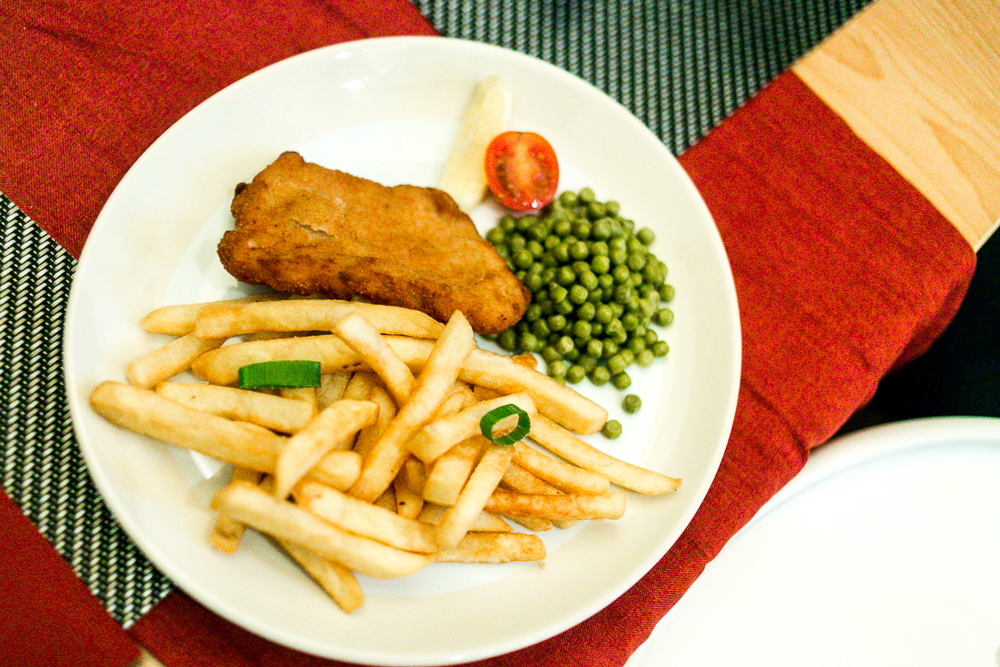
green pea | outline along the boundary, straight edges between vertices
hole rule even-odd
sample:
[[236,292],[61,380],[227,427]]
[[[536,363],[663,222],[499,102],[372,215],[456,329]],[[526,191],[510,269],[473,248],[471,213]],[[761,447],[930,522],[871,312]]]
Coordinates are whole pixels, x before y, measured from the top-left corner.
[[614,354],[606,359],[606,363],[609,371],[613,374],[618,374],[625,370],[628,364],[625,362],[625,358],[619,353]]
[[554,234],[550,233],[541,240],[543,245],[546,250],[551,250],[561,242],[559,237]]
[[554,303],[554,309],[558,314],[567,315],[573,312],[574,308],[574,304],[567,299],[562,300]]
[[570,336],[564,335],[557,340],[554,346],[555,350],[561,354],[564,358],[570,351],[575,349],[575,344]]
[[572,225],[572,231],[575,236],[580,239],[586,239],[590,237],[592,233],[592,225],[590,221],[586,219],[576,220]]
[[637,355],[646,349],[646,343],[645,338],[633,337],[628,340],[627,345],[627,349],[631,351],[633,354]]
[[612,376],[611,380],[614,387],[619,390],[622,391],[628,388],[631,384],[631,378],[626,372],[622,372]]
[[591,237],[598,240],[602,240],[610,238],[612,234],[613,224],[610,218],[604,217],[594,221],[591,227]]
[[620,422],[616,420],[608,420],[602,428],[601,432],[607,439],[614,439],[619,438],[622,432],[622,426]]
[[586,301],[581,303],[579,308],[576,309],[576,319],[586,321],[584,322],[589,322],[595,318],[593,316],[597,314],[597,310],[590,301]]
[[668,284],[664,284],[659,288],[659,292],[662,302],[669,303],[674,298],[675,294],[675,289],[672,285]]
[[589,247],[584,241],[578,241],[569,247],[569,257],[575,260],[583,260],[589,256]]
[[581,366],[574,364],[569,367],[565,377],[567,382],[572,384],[576,384],[583,380],[586,375],[586,373]]
[[556,280],[559,285],[567,287],[575,282],[576,277],[571,268],[564,266],[557,269]]
[[633,297],[635,297],[634,289],[629,284],[620,284],[615,288],[614,297],[615,302],[622,304],[627,310]]
[[574,346],[566,353],[562,356],[568,362],[572,363],[578,360],[581,355],[580,351],[576,348],[574,343]]
[[569,243],[562,242],[552,248],[550,252],[555,260],[560,263],[564,263],[569,261]]
[[668,308],[663,308],[655,312],[653,318],[655,323],[661,326],[667,326],[672,323],[674,316],[672,311]]
[[575,284],[569,289],[569,301],[575,305],[579,305],[585,302],[589,294],[588,290],[581,285]]
[[632,414],[638,411],[641,407],[641,400],[636,394],[627,394],[622,401],[622,406],[626,413]]
[[643,227],[636,233],[636,237],[644,246],[648,246],[652,244],[655,239],[655,235],[653,231],[649,228]]
[[583,187],[578,193],[577,202],[581,204],[588,204],[596,200],[596,196],[593,190],[588,187]]
[[487,241],[494,245],[498,245],[504,241],[504,234],[503,230],[499,227],[494,227],[487,231],[485,237]]
[[635,361],[635,357],[632,351],[627,347],[625,347],[619,350],[618,356],[620,356],[625,367],[626,368],[631,365]]
[[613,247],[609,247],[609,251],[608,255],[610,264],[616,267],[622,265],[626,264],[628,257],[628,252],[623,248]]
[[598,276],[598,283],[599,287],[603,290],[608,290],[615,284],[612,275],[609,273],[599,273]]
[[516,349],[517,343],[517,336],[514,330],[508,329],[499,334],[497,338],[497,344],[503,349],[507,351],[512,351]]
[[609,257],[606,255],[595,255],[591,260],[590,264],[591,270],[594,274],[605,274],[610,270],[611,264]]
[[542,288],[544,284],[541,277],[540,272],[536,273],[530,273],[525,277],[524,284],[533,294],[538,293]]
[[614,339],[604,340],[603,345],[602,357],[607,360],[617,355],[619,348],[619,344]]
[[567,325],[567,321],[564,315],[558,314],[549,315],[547,322],[549,329],[553,332],[558,332],[563,330]]
[[590,337],[592,330],[590,323],[586,321],[579,320],[574,323],[572,330],[573,336],[579,339],[586,339]]
[[529,323],[539,319],[540,315],[540,306],[536,303],[531,303],[527,308],[524,314],[523,319]]
[[[595,338],[593,338],[588,341],[587,342],[585,350],[586,355],[594,358],[595,359],[601,359],[603,352],[603,345],[602,341]],[[593,332],[593,325],[592,327],[592,334]]]
[[630,271],[637,272],[641,271],[646,265],[646,256],[640,253],[632,252],[627,255],[626,264],[630,270]]
[[548,338],[551,332],[545,319],[540,318],[532,323],[530,331],[540,339],[545,340]]
[[630,281],[630,273],[627,267],[623,264],[619,264],[612,269],[611,275],[615,284],[624,284]]
[[606,210],[608,216],[617,216],[620,211],[620,203],[615,200],[610,200],[605,203]]
[[547,366],[546,371],[549,376],[555,378],[560,378],[566,375],[568,368],[567,363],[560,359],[549,363]]
[[529,332],[525,332],[520,335],[517,342],[518,348],[526,352],[534,352],[540,349],[541,344],[538,338],[533,334]]
[[628,332],[634,331],[639,325],[639,318],[634,312],[628,312],[621,317],[621,321],[623,329]]
[[644,349],[638,353],[636,358],[636,362],[639,366],[644,368],[649,366],[653,363],[655,356],[651,349]]
[[652,345],[652,351],[655,357],[663,357],[667,355],[669,351],[669,346],[666,341],[658,341]]
[[514,217],[508,214],[502,216],[498,224],[499,228],[505,233],[507,233],[515,231],[516,225],[516,221]]
[[561,205],[567,207],[572,207],[576,205],[577,201],[577,196],[575,192],[569,191],[565,191],[560,194],[558,199]]
[[611,374],[605,366],[595,366],[590,372],[588,377],[595,386],[602,386],[608,382],[611,378]]
[[552,345],[544,345],[540,351],[540,354],[543,360],[548,364],[550,364],[555,361],[561,359],[561,355],[555,349]]
[[598,367],[598,359],[589,355],[584,353],[579,357],[575,363],[583,368],[585,372],[589,375],[594,369]]
[[549,286],[548,293],[549,297],[552,301],[552,302],[557,304],[567,298],[568,294],[568,289],[557,283]]

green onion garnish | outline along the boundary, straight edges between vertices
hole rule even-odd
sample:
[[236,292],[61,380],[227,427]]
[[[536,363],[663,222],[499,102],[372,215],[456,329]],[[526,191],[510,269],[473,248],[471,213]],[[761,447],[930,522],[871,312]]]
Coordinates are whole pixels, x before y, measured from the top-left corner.
[[[482,417],[480,421],[480,427],[482,434],[494,444],[504,446],[512,445],[528,435],[530,428],[530,418],[525,411],[513,404],[506,404],[492,410]],[[512,415],[518,415],[517,425],[509,432],[501,436],[494,436],[493,427],[501,420]]]
[[321,365],[318,361],[298,360],[289,361],[271,361],[252,364],[241,367],[238,373],[238,387],[248,389],[269,389],[315,387],[320,386]]

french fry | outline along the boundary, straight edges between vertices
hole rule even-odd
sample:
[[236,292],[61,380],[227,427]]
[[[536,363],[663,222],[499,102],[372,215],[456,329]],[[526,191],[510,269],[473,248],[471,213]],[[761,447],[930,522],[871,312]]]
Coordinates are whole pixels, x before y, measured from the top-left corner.
[[393,482],[393,486],[396,500],[396,510],[398,515],[410,519],[414,519],[418,516],[423,504],[423,498],[421,494],[415,492],[408,488],[405,482],[397,475]]
[[354,370],[362,366],[358,355],[334,334],[320,335],[234,343],[203,353],[191,362],[191,369],[194,374],[213,384],[224,385],[237,385],[239,369],[245,365],[274,360],[307,360],[320,362],[322,373],[328,373],[340,370]]
[[[320,387],[317,388],[317,409],[320,410],[324,409],[336,401],[344,397],[345,390],[352,376],[351,371],[341,370],[321,374]],[[363,397],[362,401],[368,398]]]
[[480,435],[457,444],[449,451],[439,457],[432,463],[423,487],[423,496],[426,501],[449,507],[454,504],[479,458],[481,451],[490,443]]
[[155,391],[163,397],[189,407],[233,420],[250,422],[283,433],[293,433],[303,428],[313,416],[312,407],[302,402],[254,391],[199,383],[168,382],[157,383]]
[[350,494],[371,502],[388,487],[409,454],[405,443],[420,427],[434,416],[443,400],[452,389],[461,365],[475,346],[472,329],[460,311],[455,311],[438,340],[434,343],[423,369],[418,377],[416,385],[407,402],[402,405],[394,418],[364,461],[360,478],[350,490]]
[[[517,492],[528,494],[541,494],[556,495],[562,492],[539,478],[512,460],[501,480],[501,486]],[[550,529],[554,526],[565,529],[577,522],[570,519],[558,519],[554,521],[536,517],[517,517],[512,519],[529,529],[538,532]]]
[[339,335],[381,379],[398,405],[402,405],[409,397],[415,384],[415,378],[410,370],[387,344],[379,331],[358,313],[352,312],[341,318],[334,326],[334,332]]
[[[209,541],[212,546],[221,551],[228,553],[234,553],[238,547],[246,528],[246,525],[227,516],[219,516],[216,521],[209,536]],[[244,468],[234,467],[231,474],[230,483],[236,483],[243,482],[257,484],[261,478],[261,473]]]
[[[279,453],[284,447],[287,439],[267,429],[245,422],[237,422],[181,405],[160,396],[153,391],[141,389],[126,384],[108,381],[99,384],[90,395],[90,404],[96,412],[117,425],[147,436],[201,453],[221,461],[267,473],[274,473]],[[348,488],[360,475],[361,459],[356,452],[333,452],[323,457],[309,472],[310,477],[342,490]]]
[[363,458],[367,457],[371,449],[382,435],[396,414],[396,405],[385,388],[380,385],[373,386],[368,399],[375,403],[379,406],[379,413],[376,422],[361,429],[354,440],[353,449]]
[[495,491],[504,471],[511,461],[513,453],[509,447],[494,445],[485,451],[455,503],[435,528],[434,538],[439,547],[447,548],[456,546],[469,529],[476,517],[483,509],[491,494]]
[[656,495],[675,490],[679,487],[681,480],[625,462],[600,451],[552,421],[538,415],[532,422],[529,437],[553,453],[582,468],[601,474],[617,485],[642,494]]
[[522,441],[514,444],[514,461],[519,465],[554,487],[566,493],[587,493],[598,494],[607,493],[610,489],[610,483],[607,478],[599,474],[565,463],[538,451],[529,446]]
[[211,503],[212,509],[229,516],[277,539],[302,546],[325,558],[333,560],[358,573],[378,578],[394,578],[414,573],[432,562],[432,557],[391,547],[375,540],[352,534],[285,500],[279,500],[259,486],[243,483],[229,485],[217,492]]
[[390,485],[372,504],[375,506],[379,507],[391,512],[395,513],[396,509],[396,504],[394,488]]
[[322,557],[306,548],[284,540],[277,540],[283,549],[323,588],[345,613],[351,613],[359,608],[363,603],[364,598],[362,590],[353,572],[341,564]]
[[429,553],[436,549],[431,527],[414,519],[401,516],[395,512],[354,498],[325,485],[304,480],[295,487],[293,494],[295,503],[316,515],[352,533],[380,541],[385,544],[409,551]]
[[618,519],[625,513],[625,493],[619,489],[614,489],[606,494],[560,494],[556,495],[534,494],[523,494],[499,488],[492,493],[485,505],[485,509],[507,516],[530,517],[538,517],[550,519]]
[[[478,514],[469,528],[469,532],[510,532],[512,529],[500,515],[484,510]],[[432,503],[425,502],[416,520],[432,525],[438,525],[444,516],[450,508]]]
[[335,325],[341,318],[353,313],[361,316],[381,333],[433,339],[438,337],[443,330],[443,325],[424,313],[416,310],[393,306],[329,299],[288,299],[290,300],[249,303],[221,303],[207,304],[197,311],[194,333],[201,338],[230,337],[264,331],[333,331]]
[[185,334],[129,363],[126,370],[126,377],[131,385],[141,388],[148,389],[190,368],[193,361],[203,353],[220,347],[225,342],[225,338],[204,340]]
[[318,414],[318,396],[316,387],[283,387],[278,390],[278,396],[288,399],[299,401],[308,406],[310,414],[314,417]]
[[339,441],[363,427],[373,423],[377,417],[378,405],[369,401],[340,400],[327,408],[302,429],[288,439],[276,462],[274,491],[277,498],[285,498],[297,482]]
[[233,299],[229,300],[164,306],[148,313],[141,322],[142,328],[151,333],[158,333],[182,336],[193,333],[198,312],[207,305],[224,304],[236,304],[279,299],[285,298],[283,294],[266,294]]
[[511,404],[523,410],[532,418],[536,412],[534,403],[528,393],[518,393],[476,403],[458,413],[432,421],[421,428],[409,441],[409,449],[416,457],[428,464],[450,449],[457,443],[467,439],[480,431],[480,423],[483,417],[491,411],[501,406]]
[[369,400],[373,389],[380,384],[375,374],[369,371],[356,371],[351,376],[345,388],[344,393],[342,398],[353,400]]
[[[580,434],[589,434],[598,431],[608,419],[607,410],[583,396],[570,387],[562,384],[540,372],[529,368],[507,357],[477,348],[469,354],[459,374],[459,379],[467,383],[497,390],[502,394],[525,392],[531,396],[539,412]],[[387,342],[411,369],[419,369],[425,364],[431,349],[430,341],[397,336],[386,336]]]
[[537,536],[532,534],[509,532],[504,533],[468,532],[455,547],[442,548],[435,555],[436,562],[487,563],[494,564],[521,561],[543,561],[547,553],[544,544]]

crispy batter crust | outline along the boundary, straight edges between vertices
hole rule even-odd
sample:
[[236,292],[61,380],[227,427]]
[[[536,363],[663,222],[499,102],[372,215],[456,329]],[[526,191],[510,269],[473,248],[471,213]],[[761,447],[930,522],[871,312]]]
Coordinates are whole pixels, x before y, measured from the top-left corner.
[[224,234],[217,248],[221,263],[236,279],[246,283],[267,285],[279,291],[302,295],[320,294],[337,298],[363,297],[373,302],[414,308],[443,321],[459,309],[478,333],[497,333],[510,327],[522,317],[531,295],[509,270],[492,246],[480,236],[472,221],[444,191],[408,185],[388,186],[307,162],[297,153],[285,152],[247,184],[238,184],[231,208],[236,228]]

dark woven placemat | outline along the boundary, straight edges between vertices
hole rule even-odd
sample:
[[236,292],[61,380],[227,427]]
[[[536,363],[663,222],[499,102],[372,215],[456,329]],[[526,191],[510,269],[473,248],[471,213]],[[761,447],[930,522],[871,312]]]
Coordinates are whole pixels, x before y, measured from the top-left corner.
[[[536,3],[513,0],[413,0],[415,4],[442,34],[496,44],[542,58],[586,79],[626,106],[661,138],[673,153],[680,154],[794,61],[864,6],[868,0],[643,1],[621,0],[593,3],[582,0],[542,0]],[[64,317],[75,261],[6,197],[0,196],[0,389],[4,434],[0,454],[3,487],[117,619],[128,626],[171,590],[171,583],[147,561],[118,526],[90,480],[73,435],[64,390],[61,349]]]

